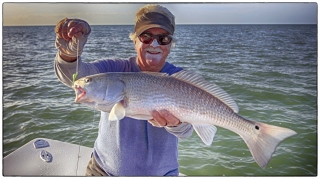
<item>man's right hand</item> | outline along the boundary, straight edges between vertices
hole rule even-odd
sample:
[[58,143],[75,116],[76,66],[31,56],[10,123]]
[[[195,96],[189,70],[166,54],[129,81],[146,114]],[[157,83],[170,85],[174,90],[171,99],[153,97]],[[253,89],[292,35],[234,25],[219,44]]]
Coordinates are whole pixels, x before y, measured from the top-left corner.
[[69,61],[74,61],[77,59],[77,55],[81,56],[83,49],[88,37],[91,32],[91,30],[90,26],[86,21],[78,19],[69,19],[65,18],[59,22],[58,23],[55,28],[56,38],[55,45],[58,50],[60,55],[64,60]]

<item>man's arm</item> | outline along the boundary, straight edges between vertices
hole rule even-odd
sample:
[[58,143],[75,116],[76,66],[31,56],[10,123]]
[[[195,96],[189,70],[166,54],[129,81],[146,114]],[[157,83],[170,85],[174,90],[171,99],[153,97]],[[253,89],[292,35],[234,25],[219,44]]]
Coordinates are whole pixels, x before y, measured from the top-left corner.
[[77,60],[77,58],[75,57],[70,57],[63,54],[59,51],[60,58],[65,61],[68,62],[73,62]]
[[99,73],[99,71],[96,66],[90,63],[83,63],[81,57],[78,58],[78,61],[69,62],[61,57],[57,52],[54,64],[55,73],[59,80],[66,85],[70,87],[72,87],[72,78],[73,74],[77,73],[77,64],[78,66],[78,74],[76,79],[86,76]]
[[82,63],[81,59],[81,55],[85,44],[86,44],[88,36],[90,35],[91,31],[90,25],[85,21],[78,19],[70,19],[66,18],[57,23],[55,28],[56,38],[55,45],[58,50],[55,60],[55,64],[54,66],[56,75],[61,82],[70,87],[72,87],[73,74],[77,74],[77,79],[88,75],[95,74],[99,72],[95,66],[91,64]]

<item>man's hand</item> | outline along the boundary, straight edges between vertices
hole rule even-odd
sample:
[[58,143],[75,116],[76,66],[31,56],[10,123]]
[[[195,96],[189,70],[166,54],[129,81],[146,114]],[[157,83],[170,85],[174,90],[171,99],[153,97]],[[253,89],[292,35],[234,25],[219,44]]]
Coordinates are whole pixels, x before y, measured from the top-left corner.
[[60,56],[65,60],[70,61],[72,61],[73,58],[73,62],[77,57],[77,55],[80,56],[83,50],[83,48],[91,31],[90,25],[85,21],[78,19],[69,19],[65,18],[59,22],[58,23],[55,28],[56,38],[55,45],[57,49],[59,49]]
[[175,127],[182,123],[181,122],[181,121],[170,113],[169,111],[165,110],[158,111],[154,110],[153,109],[152,113],[153,119],[147,121],[150,123],[154,126],[157,127],[166,127],[164,126],[171,127]]

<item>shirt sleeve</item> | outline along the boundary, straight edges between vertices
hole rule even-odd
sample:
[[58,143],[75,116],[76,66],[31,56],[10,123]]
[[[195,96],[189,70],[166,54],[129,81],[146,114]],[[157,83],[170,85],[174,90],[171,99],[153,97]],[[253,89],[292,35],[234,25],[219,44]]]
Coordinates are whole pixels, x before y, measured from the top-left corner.
[[59,54],[58,52],[55,59],[55,64],[54,66],[56,75],[61,82],[70,87],[72,86],[72,76],[78,71],[77,79],[87,76],[99,73],[112,72],[136,72],[140,71],[140,70],[136,63],[135,57],[132,57],[127,60],[121,59],[115,59],[117,60],[109,59],[99,60],[91,62],[83,62],[81,57],[79,57],[78,61],[72,62],[67,62],[62,59]]
[[82,60],[80,56],[77,61],[73,62],[67,62],[62,59],[59,54],[60,53],[57,53],[54,64],[55,73],[59,80],[66,85],[70,87],[72,87],[72,76],[77,72],[77,68],[78,68],[78,72],[77,79],[86,76],[99,73],[99,72],[98,68],[94,65],[90,63],[86,63],[82,62]]
[[175,127],[165,127],[166,130],[170,133],[181,139],[187,138],[191,136],[193,132],[193,126],[191,124],[185,123],[181,123],[179,126]]

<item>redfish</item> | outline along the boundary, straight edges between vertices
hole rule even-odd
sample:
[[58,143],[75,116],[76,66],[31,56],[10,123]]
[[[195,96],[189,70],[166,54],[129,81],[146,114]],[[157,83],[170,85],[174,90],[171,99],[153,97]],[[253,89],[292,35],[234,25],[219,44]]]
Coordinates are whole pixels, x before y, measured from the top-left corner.
[[153,118],[151,114],[151,110],[167,110],[182,122],[190,123],[203,142],[207,145],[211,145],[218,126],[232,131],[240,135],[247,145],[254,159],[261,168],[265,168],[272,156],[276,148],[281,141],[297,133],[293,130],[246,119],[237,114],[239,110],[235,101],[223,90],[218,86],[212,83],[207,82],[200,75],[185,71],[181,71],[170,76],[163,73],[139,72],[115,72],[98,74],[81,78],[74,83],[73,87],[76,92],[75,103],[83,103],[102,111],[110,113],[109,120],[120,120],[126,116],[141,120],[148,120]]

